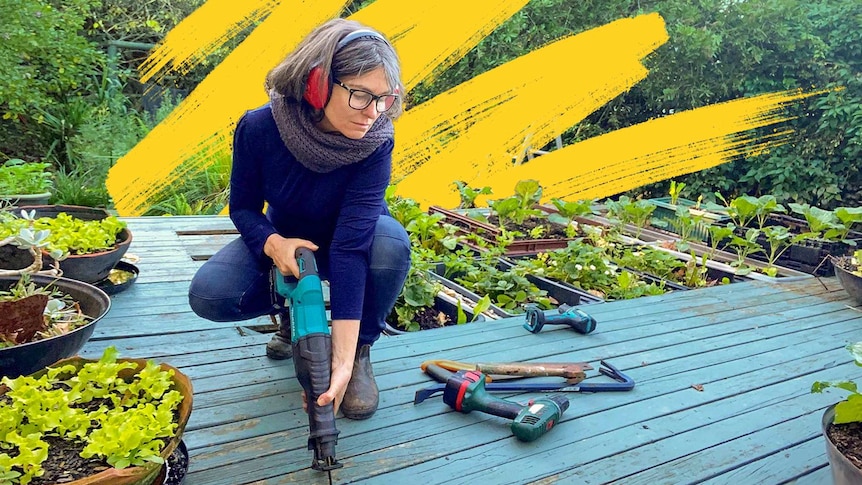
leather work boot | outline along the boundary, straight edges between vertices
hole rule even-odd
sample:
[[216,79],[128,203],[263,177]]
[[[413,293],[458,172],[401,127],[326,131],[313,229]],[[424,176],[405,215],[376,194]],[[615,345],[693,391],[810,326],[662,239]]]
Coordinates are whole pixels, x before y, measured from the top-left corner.
[[275,360],[282,360],[292,358],[292,348],[290,326],[289,318],[286,312],[278,313],[279,323],[279,329],[273,336],[266,346],[266,356]]
[[378,408],[379,398],[378,388],[373,373],[370,357],[370,345],[364,345],[357,350],[354,363],[353,373],[348,385],[340,408],[345,417],[350,419],[361,420],[370,418]]

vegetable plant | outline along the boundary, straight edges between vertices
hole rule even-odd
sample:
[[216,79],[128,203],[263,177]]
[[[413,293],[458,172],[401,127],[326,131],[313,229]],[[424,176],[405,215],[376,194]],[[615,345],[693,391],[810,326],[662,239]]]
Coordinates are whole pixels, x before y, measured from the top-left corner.
[[552,223],[564,225],[567,237],[574,238],[577,234],[577,227],[575,221],[576,218],[595,214],[593,207],[594,200],[580,200],[573,202],[568,202],[562,199],[554,198],[550,200],[556,208],[558,212],[549,214],[547,219]]
[[849,233],[854,225],[862,222],[862,207],[851,208],[845,207],[839,207],[833,211],[836,216],[844,227],[836,236],[836,238],[850,245],[856,246],[856,241],[848,238]]
[[745,231],[745,237],[741,237],[737,235],[733,235],[729,244],[737,252],[737,260],[730,263],[730,265],[736,267],[736,274],[740,275],[744,275],[751,272],[751,268],[746,265],[745,259],[752,254],[760,252],[764,252],[764,250],[757,241],[761,231],[757,229],[752,228]]
[[764,252],[767,258],[767,266],[763,272],[769,276],[775,277],[778,273],[778,269],[775,264],[779,257],[791,246],[814,236],[814,233],[808,232],[800,234],[793,234],[787,227],[781,226],[768,226],[763,228],[762,232],[767,240],[767,247]]
[[113,215],[100,220],[86,221],[62,212],[55,217],[42,217],[34,220],[32,213],[28,215],[22,213],[22,217],[6,216],[0,219],[0,240],[20,233],[21,229],[31,228],[35,231],[48,230],[46,250],[72,254],[88,254],[108,250],[116,245],[118,236],[127,224]]
[[491,188],[487,186],[477,189],[468,186],[466,182],[460,181],[454,181],[453,183],[459,192],[460,200],[458,208],[463,209],[475,208],[475,200],[480,195],[488,195],[492,193]]
[[52,175],[48,170],[51,164],[43,162],[26,162],[20,159],[10,159],[0,166],[0,194],[7,195],[23,195],[42,194],[50,191],[53,185]]
[[47,472],[42,465],[52,451],[47,436],[69,442],[83,459],[98,458],[109,467],[121,469],[164,461],[160,454],[169,439],[175,435],[178,427],[175,416],[184,396],[174,388],[173,370],[166,371],[151,361],[130,378],[122,378],[122,374],[138,367],[134,362],[117,362],[118,353],[114,347],[108,347],[98,361],[79,366],[67,365],[49,368],[38,377],[24,376],[15,379],[3,378],[0,382],[7,388],[0,401],[0,476],[5,484],[26,484]]
[[[862,422],[862,394],[859,393],[857,385],[854,381],[838,381],[834,382],[822,381],[817,381],[812,384],[811,393],[820,393],[825,389],[832,387],[842,389],[849,393],[846,399],[836,404],[833,424],[842,424]],[[845,346],[853,358],[856,365],[862,367],[862,341]]]
[[780,204],[778,204],[776,198],[771,195],[765,195],[760,197],[756,197],[745,195],[734,198],[729,201],[723,197],[720,193],[716,192],[715,195],[726,205],[728,214],[734,223],[740,228],[749,227],[749,223],[756,220],[758,229],[763,229],[769,215],[776,212],[784,212],[787,210]]
[[687,185],[682,182],[676,182],[672,180],[670,182],[669,195],[671,204],[675,205],[677,204],[683,188]]
[[542,211],[532,208],[541,200],[542,189],[538,181],[534,180],[522,180],[517,183],[515,187],[515,194],[507,198],[494,201],[488,201],[490,206],[499,219],[498,223],[501,228],[505,226],[505,221],[510,220],[516,224],[521,224],[528,218],[543,215]]
[[841,223],[833,211],[826,210],[806,204],[789,203],[789,206],[794,213],[802,214],[809,226],[810,231],[816,234],[815,238],[831,241],[838,241],[842,235],[846,236],[848,229],[845,225]]
[[629,197],[624,195],[619,197],[617,201],[611,200],[606,201],[606,206],[608,210],[608,215],[617,222],[620,227],[626,224],[633,224],[637,229],[634,237],[638,238],[643,230],[649,222],[650,218],[656,207],[655,203],[646,199],[633,200]]

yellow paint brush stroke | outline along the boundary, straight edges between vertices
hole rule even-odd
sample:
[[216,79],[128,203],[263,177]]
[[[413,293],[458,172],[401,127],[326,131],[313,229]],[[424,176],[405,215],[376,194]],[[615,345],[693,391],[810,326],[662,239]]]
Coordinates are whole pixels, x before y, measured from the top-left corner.
[[398,184],[398,193],[424,204],[457,205],[458,198],[452,187],[453,180],[480,181],[512,167],[513,156],[523,153],[526,145],[543,146],[558,134],[581,121],[588,115],[644,78],[648,73],[640,61],[668,40],[663,19],[657,13],[629,19],[623,19],[553,43],[475,78],[406,113],[397,127],[394,180],[404,179]]
[[279,4],[278,0],[209,0],[183,20],[168,33],[162,44],[155,49],[140,67],[142,83],[152,80],[158,82],[166,72],[186,73],[218,48],[245,28],[269,14]]
[[[206,168],[212,161],[206,159],[229,153],[233,126],[245,110],[264,104],[266,100],[262,87],[265,74],[281,60],[313,27],[334,16],[344,7],[345,1],[316,0],[282,2],[233,53],[214,70],[175,111],[111,169],[107,182],[108,189],[114,200],[117,211],[124,216],[140,215],[150,206],[152,197],[168,186],[180,181],[189,174]],[[400,0],[377,0],[372,6],[357,13],[356,17],[392,37],[401,58],[408,59],[403,68],[408,87],[431,75],[437,66],[454,63],[482,38],[526,4],[526,0],[460,2],[452,0],[406,4]]]
[[805,98],[820,94],[824,91],[804,93],[795,90],[745,98],[678,113],[606,134],[535,158],[528,163],[515,167],[482,181],[484,185],[491,186],[495,194],[510,195],[517,181],[531,178],[541,181],[544,199],[559,198],[570,200],[603,198],[650,183],[709,168],[742,156],[747,156],[770,149],[787,141],[791,130],[779,129],[768,135],[758,136],[750,130],[787,122],[786,107]]

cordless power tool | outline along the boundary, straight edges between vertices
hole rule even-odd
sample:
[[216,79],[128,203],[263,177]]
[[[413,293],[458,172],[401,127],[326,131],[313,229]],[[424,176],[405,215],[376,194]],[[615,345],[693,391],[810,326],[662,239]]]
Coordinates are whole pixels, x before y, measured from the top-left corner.
[[466,414],[472,411],[477,411],[513,420],[510,428],[517,439],[527,442],[534,441],[553,428],[569,405],[569,399],[559,394],[545,398],[535,399],[524,405],[491,396],[485,390],[485,375],[477,371],[459,371],[448,377],[442,400],[455,410]]
[[560,305],[557,314],[546,314],[534,304],[526,306],[526,321],[523,327],[533,333],[539,333],[544,325],[567,325],[582,334],[590,334],[596,327],[596,321],[592,316],[581,310],[565,304]]
[[315,452],[311,467],[316,470],[327,471],[342,467],[335,457],[335,447],[339,432],[336,428],[333,402],[323,406],[316,405],[319,396],[328,390],[330,385],[332,345],[330,331],[326,315],[321,282],[313,252],[306,248],[299,248],[296,252],[296,259],[299,269],[299,276],[297,280],[285,277],[277,268],[273,268],[273,279],[276,292],[284,298],[289,310],[293,359],[297,378],[306,394],[310,433],[307,447]]

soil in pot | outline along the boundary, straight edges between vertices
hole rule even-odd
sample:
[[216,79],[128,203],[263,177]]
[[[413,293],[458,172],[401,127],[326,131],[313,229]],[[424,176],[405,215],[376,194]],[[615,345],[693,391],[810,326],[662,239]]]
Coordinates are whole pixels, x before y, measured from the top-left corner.
[[840,452],[858,468],[862,469],[862,423],[849,423],[845,424],[830,424],[826,432],[827,436]]

